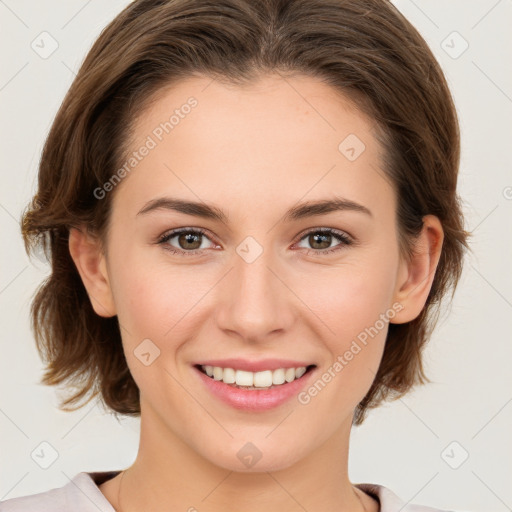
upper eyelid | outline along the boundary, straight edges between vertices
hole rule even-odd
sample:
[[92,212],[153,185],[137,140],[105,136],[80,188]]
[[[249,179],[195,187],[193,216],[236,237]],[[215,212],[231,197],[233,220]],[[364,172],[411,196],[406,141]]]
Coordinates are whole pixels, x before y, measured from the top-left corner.
[[322,226],[322,227],[309,228],[303,231],[297,235],[297,240],[299,241],[307,235],[311,233],[318,232],[326,232],[331,233],[331,232],[335,235],[337,234],[348,238],[352,240],[354,239],[351,234],[346,231],[339,229],[326,227]]
[[178,228],[172,229],[166,232],[159,237],[159,239],[167,238],[167,237],[171,238],[182,233],[189,233],[191,232],[197,234],[201,234],[209,238],[216,238],[210,235],[210,231],[204,228],[192,227],[186,227],[184,228]]

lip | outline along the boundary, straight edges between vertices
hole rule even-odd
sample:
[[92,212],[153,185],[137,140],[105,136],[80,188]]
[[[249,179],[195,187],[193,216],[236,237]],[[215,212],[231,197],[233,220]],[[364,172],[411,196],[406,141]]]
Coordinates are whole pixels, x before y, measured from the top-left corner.
[[257,372],[267,370],[274,370],[282,368],[289,368],[308,367],[315,363],[309,362],[303,362],[276,358],[257,361],[252,361],[240,358],[232,358],[230,359],[221,359],[197,362],[193,364],[200,366],[207,365],[225,368],[230,368],[253,372]]
[[[308,385],[311,380],[313,375],[316,375],[318,367],[316,366],[308,370],[304,375],[290,383],[286,383],[270,389],[263,390],[246,390],[230,386],[221,381],[216,380],[203,373],[197,366],[193,366],[193,371],[204,384],[210,393],[218,399],[236,409],[247,411],[256,412],[269,410],[283,404],[299,393],[302,389]],[[300,366],[312,366],[303,364]],[[221,366],[217,364],[213,366]]]

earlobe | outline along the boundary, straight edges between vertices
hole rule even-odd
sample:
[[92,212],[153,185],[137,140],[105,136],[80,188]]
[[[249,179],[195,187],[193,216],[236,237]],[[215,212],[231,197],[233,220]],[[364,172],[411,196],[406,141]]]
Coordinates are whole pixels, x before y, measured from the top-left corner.
[[69,248],[71,256],[80,275],[87,292],[93,308],[98,315],[104,317],[111,317],[115,315],[116,311],[109,279],[106,263],[106,259],[101,246],[100,240],[89,233],[85,227],[79,228],[71,228],[69,235]]
[[401,260],[394,298],[394,302],[401,304],[402,308],[390,322],[399,324],[414,320],[423,310],[433,283],[437,267],[441,254],[444,235],[441,223],[437,217],[432,215],[428,215],[423,218],[423,227],[415,245],[414,254],[408,262]]

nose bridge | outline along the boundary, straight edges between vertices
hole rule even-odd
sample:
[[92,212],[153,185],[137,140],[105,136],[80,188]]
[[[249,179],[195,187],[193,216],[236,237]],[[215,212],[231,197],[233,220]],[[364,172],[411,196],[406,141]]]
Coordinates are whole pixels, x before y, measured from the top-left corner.
[[276,260],[270,249],[265,249],[253,239],[247,237],[237,248],[233,258],[233,268],[228,279],[228,286],[223,291],[217,316],[220,328],[227,330],[235,331],[244,338],[254,340],[262,339],[267,335],[277,330],[287,330],[293,319],[292,305],[290,301],[290,293],[281,281],[276,275]]

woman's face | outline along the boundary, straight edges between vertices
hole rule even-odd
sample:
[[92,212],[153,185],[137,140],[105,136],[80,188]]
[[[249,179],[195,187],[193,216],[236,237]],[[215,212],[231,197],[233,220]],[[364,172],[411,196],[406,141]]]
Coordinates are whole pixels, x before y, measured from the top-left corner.
[[[396,197],[381,167],[381,150],[373,134],[371,122],[325,84],[311,78],[268,76],[248,87],[227,86],[204,76],[187,79],[162,92],[156,102],[137,120],[130,145],[126,175],[118,185],[103,188],[114,196],[105,267],[114,312],[118,315],[127,363],[140,390],[143,427],[156,438],[177,439],[217,466],[238,471],[252,471],[248,456],[262,457],[254,466],[256,471],[284,469],[350,429],[354,409],[370,388],[382,356],[389,322],[405,322],[401,290],[409,271],[399,258],[395,215]],[[226,401],[210,389],[196,364],[227,359],[242,359],[248,362],[285,358],[289,363],[262,364],[269,369],[316,365],[300,382],[267,391],[239,390],[217,382],[238,406]],[[253,407],[242,401],[255,392],[271,395],[266,407],[255,397]],[[304,204],[338,200],[338,207],[304,209]],[[286,400],[272,401],[286,386],[296,386]],[[200,204],[176,210],[170,200]],[[213,211],[225,215],[220,219],[202,213]],[[176,229],[186,230],[186,234],[171,236]],[[98,302],[110,303],[108,298],[98,296]],[[243,363],[235,363],[234,369],[243,369]]]

